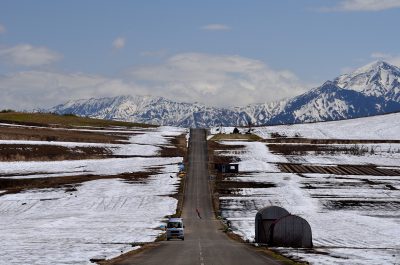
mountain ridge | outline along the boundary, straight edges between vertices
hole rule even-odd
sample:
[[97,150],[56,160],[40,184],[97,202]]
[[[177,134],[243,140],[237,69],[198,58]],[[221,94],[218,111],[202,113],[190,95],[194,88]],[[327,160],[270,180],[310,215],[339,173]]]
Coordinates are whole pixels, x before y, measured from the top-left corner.
[[377,61],[362,67],[348,74],[341,75],[332,81],[327,81],[322,85],[293,98],[272,102],[253,104],[242,107],[220,108],[197,103],[176,102],[163,97],[141,96],[120,96],[108,98],[71,100],[64,104],[58,105],[46,111],[62,114],[68,113],[96,118],[122,120],[126,121],[185,127],[238,126],[255,125],[271,125],[293,123],[299,123],[336,120],[369,116],[400,111],[400,68],[381,61]]

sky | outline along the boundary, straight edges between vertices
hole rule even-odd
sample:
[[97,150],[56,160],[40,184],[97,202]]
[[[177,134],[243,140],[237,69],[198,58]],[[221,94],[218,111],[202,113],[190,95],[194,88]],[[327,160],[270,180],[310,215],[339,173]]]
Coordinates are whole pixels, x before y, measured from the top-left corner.
[[51,107],[73,99],[110,97],[122,95],[141,95],[162,96],[175,101],[203,103],[207,105],[225,107],[269,102],[298,95],[329,80],[376,60],[384,60],[400,67],[400,37],[399,33],[400,0],[207,0],[197,1],[171,0],[167,1],[157,0],[128,1],[76,0],[61,1],[47,0],[1,0],[0,8],[0,109],[8,108],[22,110]]

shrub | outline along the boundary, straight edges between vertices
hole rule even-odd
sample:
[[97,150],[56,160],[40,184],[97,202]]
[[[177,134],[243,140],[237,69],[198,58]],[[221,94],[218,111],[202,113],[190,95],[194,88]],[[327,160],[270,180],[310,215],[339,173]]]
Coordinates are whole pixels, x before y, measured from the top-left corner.
[[9,109],[4,109],[0,111],[0,113],[8,113],[15,112],[15,110]]

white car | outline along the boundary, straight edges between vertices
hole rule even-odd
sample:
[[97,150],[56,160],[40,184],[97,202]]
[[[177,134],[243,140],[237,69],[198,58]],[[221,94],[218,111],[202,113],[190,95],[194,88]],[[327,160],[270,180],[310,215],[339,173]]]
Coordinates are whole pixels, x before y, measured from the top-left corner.
[[182,218],[170,218],[168,222],[166,232],[167,230],[167,239],[168,241],[173,238],[184,240],[184,226]]

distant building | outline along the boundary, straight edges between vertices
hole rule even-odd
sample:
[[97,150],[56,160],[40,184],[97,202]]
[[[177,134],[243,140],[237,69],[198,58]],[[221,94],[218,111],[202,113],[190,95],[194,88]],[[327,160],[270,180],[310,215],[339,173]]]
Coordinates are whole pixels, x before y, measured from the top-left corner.
[[223,173],[238,173],[239,171],[239,164],[215,164],[215,168],[218,172]]

